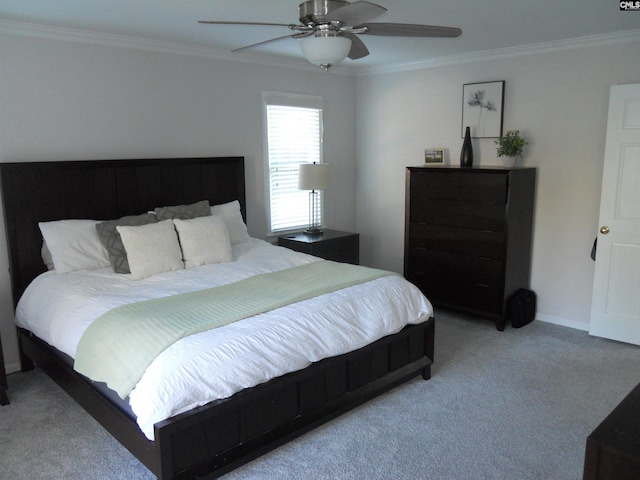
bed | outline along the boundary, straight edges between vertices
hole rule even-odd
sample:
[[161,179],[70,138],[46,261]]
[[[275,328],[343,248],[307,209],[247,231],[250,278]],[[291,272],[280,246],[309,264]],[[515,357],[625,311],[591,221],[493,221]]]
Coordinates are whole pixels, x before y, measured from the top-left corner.
[[[21,308],[18,333],[23,371],[32,368],[34,363],[52,378],[150,470],[159,478],[216,478],[358,405],[416,376],[429,379],[434,349],[434,320],[430,310],[416,318],[406,319],[406,325],[342,353],[316,359],[289,371],[276,369],[267,379],[183,410],[155,422],[144,432],[136,418],[109,388],[76,372],[63,344],[56,348],[35,333],[29,321],[41,307]],[[0,165],[2,191],[14,303],[57,273],[47,271],[42,254],[43,242],[38,223],[72,219],[110,220],[151,211],[160,206],[194,204],[206,200],[211,206],[236,204],[242,219],[246,219],[244,161],[242,157],[194,158],[8,163]],[[278,274],[289,266],[319,267],[328,262],[267,244],[257,239],[248,239],[233,246],[233,260],[230,265],[214,266],[204,277],[215,278],[214,270],[229,268],[235,263],[244,268],[254,264],[251,257],[265,251]],[[177,290],[181,289],[179,280],[206,270],[207,265],[190,270],[162,273],[151,278],[167,277]],[[232,331],[238,324],[253,334],[252,317],[218,329]],[[309,312],[318,310],[314,298],[286,307],[292,309],[309,304]],[[372,282],[405,282],[392,275]],[[293,321],[306,316],[304,310],[292,310]],[[362,287],[356,284],[336,293],[341,294]],[[110,277],[99,269],[88,276]],[[230,270],[221,274],[220,278],[231,276]],[[112,287],[90,287],[102,291]]]

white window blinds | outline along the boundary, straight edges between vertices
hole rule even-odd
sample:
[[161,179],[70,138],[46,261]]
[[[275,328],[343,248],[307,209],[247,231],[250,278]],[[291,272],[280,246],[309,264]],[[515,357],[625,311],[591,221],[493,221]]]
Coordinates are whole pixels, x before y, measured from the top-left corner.
[[[270,229],[275,233],[286,230],[307,228],[309,220],[309,191],[298,190],[298,170],[301,163],[320,163],[322,159],[322,104],[316,100],[305,102],[310,106],[304,106],[304,99],[296,98],[294,103],[288,96],[287,99],[266,97],[267,146],[269,170]],[[320,220],[322,225],[322,197],[320,197]]]

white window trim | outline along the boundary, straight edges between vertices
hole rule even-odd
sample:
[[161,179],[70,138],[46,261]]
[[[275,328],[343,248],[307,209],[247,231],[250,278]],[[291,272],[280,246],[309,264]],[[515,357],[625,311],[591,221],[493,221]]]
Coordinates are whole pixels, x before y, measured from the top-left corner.
[[[321,110],[324,116],[324,102],[321,96],[272,92],[263,92],[262,97],[263,125],[264,166],[265,189],[267,212],[267,224],[270,236],[276,236],[284,234],[288,232],[298,231],[307,227],[308,223],[288,229],[284,229],[272,230],[271,211],[270,165],[269,160],[268,126],[267,109],[267,105],[271,104],[305,108],[312,108]],[[321,116],[319,155],[319,162],[323,164],[323,140],[324,134],[323,119]],[[324,198],[323,192],[320,192],[320,201],[321,217],[323,224],[325,219]]]

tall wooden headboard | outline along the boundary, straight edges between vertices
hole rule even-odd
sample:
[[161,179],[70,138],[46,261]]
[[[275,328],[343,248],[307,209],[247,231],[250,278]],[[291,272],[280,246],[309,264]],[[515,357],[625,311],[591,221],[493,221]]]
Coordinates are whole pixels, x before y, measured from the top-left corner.
[[211,205],[239,200],[243,217],[246,221],[244,157],[218,157],[214,158],[188,158],[8,163],[0,164],[0,178],[14,303],[16,303],[30,282],[46,269],[41,258],[42,237],[37,222],[67,219],[90,219],[103,220],[144,213],[157,207],[192,203],[208,199]]

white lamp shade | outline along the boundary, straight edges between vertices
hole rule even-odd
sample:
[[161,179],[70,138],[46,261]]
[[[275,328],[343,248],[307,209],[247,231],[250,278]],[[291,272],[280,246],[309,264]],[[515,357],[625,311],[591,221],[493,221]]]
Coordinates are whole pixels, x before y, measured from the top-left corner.
[[325,164],[314,163],[312,164],[301,164],[299,167],[299,177],[298,188],[301,190],[323,190],[328,189],[330,184],[329,165]]
[[340,36],[333,36],[317,35],[304,38],[301,42],[301,47],[303,54],[308,61],[316,65],[326,67],[342,62],[349,54],[351,47],[351,39]]

